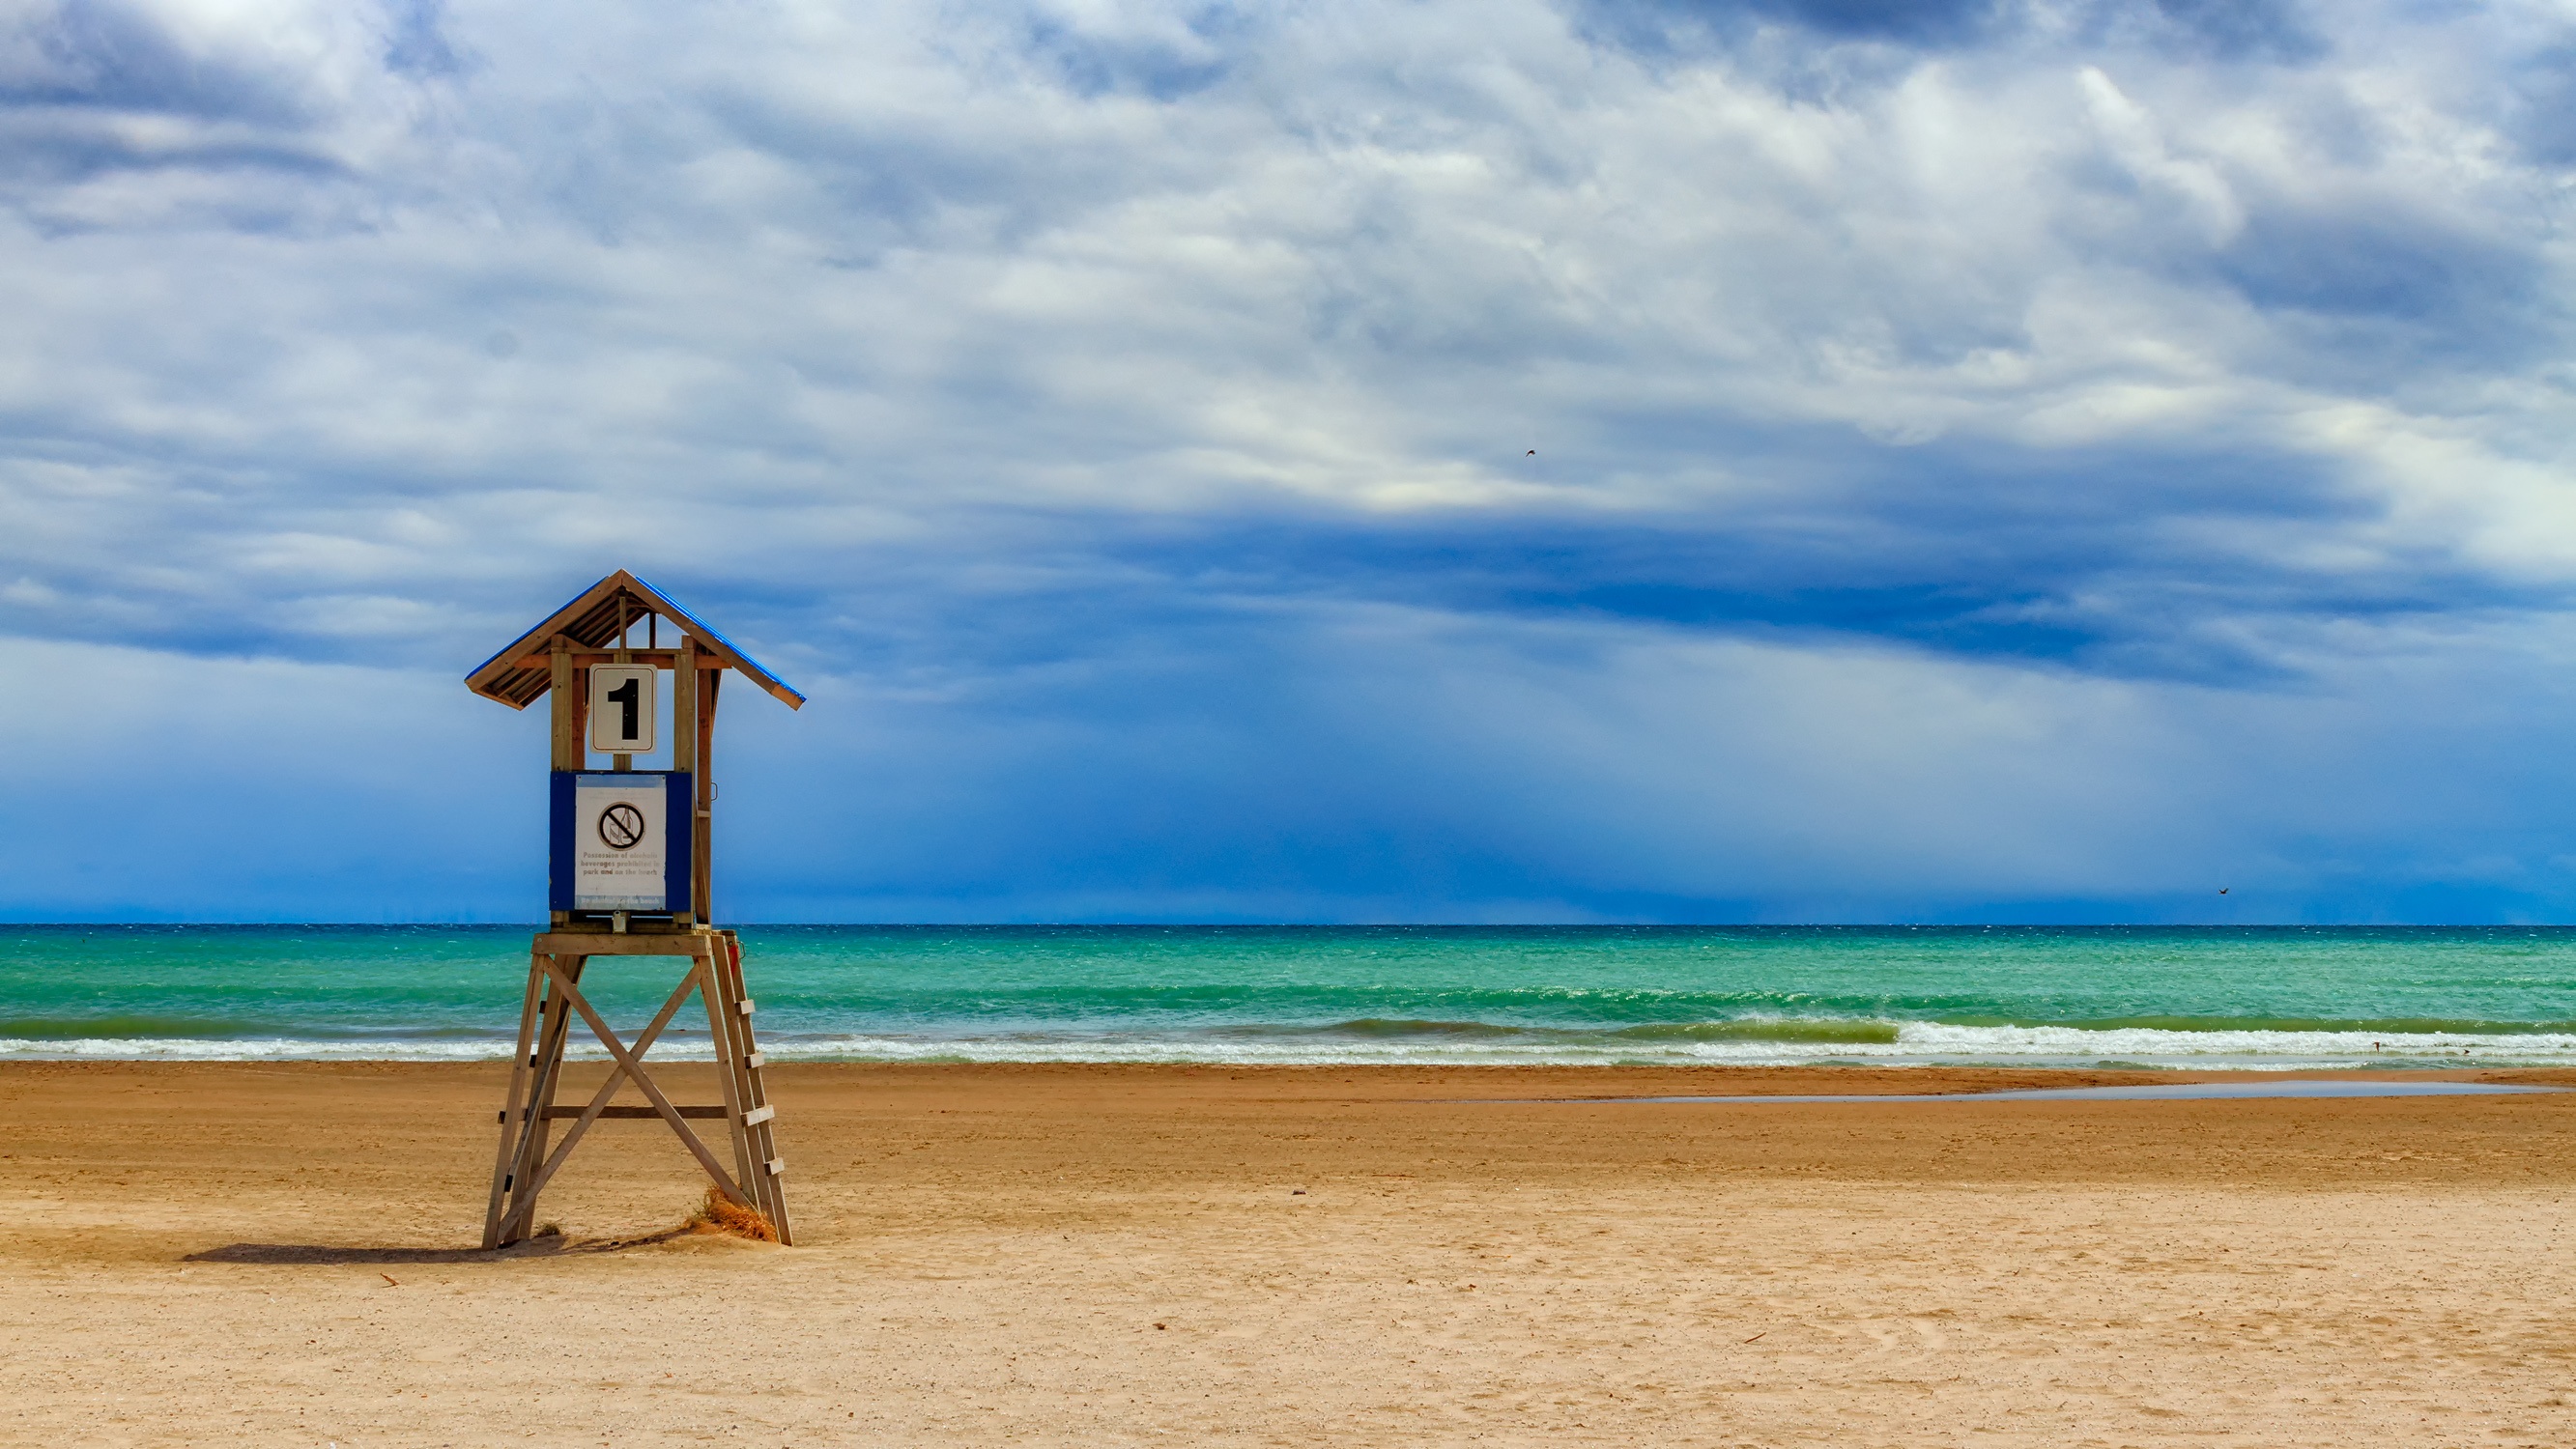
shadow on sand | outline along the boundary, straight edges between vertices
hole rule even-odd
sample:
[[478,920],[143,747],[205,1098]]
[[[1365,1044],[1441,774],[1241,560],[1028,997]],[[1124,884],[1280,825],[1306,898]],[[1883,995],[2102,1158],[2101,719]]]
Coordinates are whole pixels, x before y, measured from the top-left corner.
[[574,1239],[551,1234],[492,1250],[300,1244],[237,1243],[184,1256],[183,1262],[283,1265],[335,1265],[454,1264],[608,1253],[657,1245],[702,1234],[686,1226],[646,1235],[611,1239]]

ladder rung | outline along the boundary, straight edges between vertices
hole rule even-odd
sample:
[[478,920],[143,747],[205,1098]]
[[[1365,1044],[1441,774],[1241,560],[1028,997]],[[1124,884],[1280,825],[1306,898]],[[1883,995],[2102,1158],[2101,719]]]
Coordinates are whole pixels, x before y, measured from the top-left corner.
[[744,998],[738,1004],[738,1013],[745,1016],[753,1015],[755,1008],[754,1000],[750,998]]
[[783,1158],[772,1158],[765,1165],[767,1172],[773,1176],[782,1175],[785,1169]]
[[745,1127],[757,1125],[774,1117],[775,1111],[773,1106],[764,1105],[744,1112],[742,1120]]
[[745,1064],[748,1068],[756,1070],[765,1065],[765,1053],[756,1051],[749,1054],[745,1059]]
[[[602,1109],[599,1114],[600,1119],[620,1119],[625,1120],[660,1119],[660,1112],[648,1105],[612,1105]],[[675,1110],[684,1119],[722,1119],[728,1114],[723,1106],[676,1105]],[[543,1115],[549,1120],[566,1120],[579,1118],[584,1110],[578,1107],[557,1105],[548,1107]]]

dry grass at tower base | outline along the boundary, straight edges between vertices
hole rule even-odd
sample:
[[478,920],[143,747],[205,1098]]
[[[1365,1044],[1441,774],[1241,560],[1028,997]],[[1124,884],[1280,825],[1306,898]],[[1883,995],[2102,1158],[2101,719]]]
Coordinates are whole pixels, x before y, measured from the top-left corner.
[[684,1151],[654,1122],[603,1124],[541,1208],[566,1233],[496,1255],[475,1252],[503,1066],[12,1064],[1,1068],[0,1443],[56,1444],[1307,1443],[1888,1444],[2566,1444],[2575,1442],[2576,1097],[1982,1104],[1472,1105],[1429,1098],[1930,1089],[2119,1080],[2118,1074],[789,1067],[772,1069],[799,1247],[676,1231],[704,1192]]

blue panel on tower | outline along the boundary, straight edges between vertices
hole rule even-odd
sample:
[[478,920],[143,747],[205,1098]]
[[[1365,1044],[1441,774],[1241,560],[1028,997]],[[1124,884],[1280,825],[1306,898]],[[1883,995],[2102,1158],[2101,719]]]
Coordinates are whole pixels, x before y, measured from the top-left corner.
[[694,800],[693,775],[674,771],[583,772],[555,771],[550,778],[549,909],[554,911],[676,913],[690,909]]

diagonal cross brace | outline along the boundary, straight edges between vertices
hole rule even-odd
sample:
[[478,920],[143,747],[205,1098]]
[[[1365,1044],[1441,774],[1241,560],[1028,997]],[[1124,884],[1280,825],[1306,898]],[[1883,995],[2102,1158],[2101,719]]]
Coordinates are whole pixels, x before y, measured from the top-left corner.
[[[548,1185],[588,1128],[596,1121],[625,1079],[634,1075],[661,1107],[668,1107],[642,1079],[640,1061],[693,990],[704,988],[702,968],[693,964],[659,1012],[617,1063],[584,1110],[517,1198],[501,1229],[502,1236],[525,1231],[539,1193]],[[579,1006],[595,1031],[617,1051],[613,1038],[583,1001]],[[729,1179],[719,1177],[719,1188],[732,1197],[737,1191]],[[533,1121],[523,1124],[522,1133],[535,1130]],[[577,990],[566,985],[566,992],[577,999]]]
[[[641,1066],[637,1052],[629,1050],[605,1024],[571,979],[570,974],[550,957],[542,958],[545,970],[616,1061],[626,1077],[631,1078],[712,1179],[723,1194],[737,1202],[749,1204],[746,1197]],[[685,986],[696,982],[703,967],[693,969]],[[683,998],[681,994],[665,1007],[665,1018]]]

